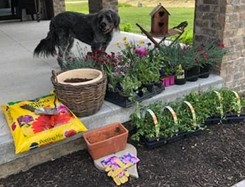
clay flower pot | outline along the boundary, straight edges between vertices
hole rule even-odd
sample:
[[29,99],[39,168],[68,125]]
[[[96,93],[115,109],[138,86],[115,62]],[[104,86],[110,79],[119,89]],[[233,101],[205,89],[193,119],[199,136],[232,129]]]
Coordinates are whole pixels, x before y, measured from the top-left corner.
[[117,152],[122,150],[126,148],[127,141],[128,135],[128,131],[121,123],[117,122],[110,124],[102,127],[87,131],[83,133],[83,137],[86,143],[88,151],[93,159],[95,160],[100,158]]

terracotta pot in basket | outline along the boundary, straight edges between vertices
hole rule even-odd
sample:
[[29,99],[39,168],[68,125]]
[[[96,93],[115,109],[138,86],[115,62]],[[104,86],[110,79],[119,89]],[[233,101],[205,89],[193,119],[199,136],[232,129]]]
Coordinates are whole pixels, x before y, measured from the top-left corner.
[[75,114],[80,117],[91,115],[97,112],[101,107],[103,103],[105,95],[107,81],[106,76],[103,72],[96,69],[84,68],[76,69],[63,72],[56,74],[53,70],[51,79],[58,99],[64,104]]

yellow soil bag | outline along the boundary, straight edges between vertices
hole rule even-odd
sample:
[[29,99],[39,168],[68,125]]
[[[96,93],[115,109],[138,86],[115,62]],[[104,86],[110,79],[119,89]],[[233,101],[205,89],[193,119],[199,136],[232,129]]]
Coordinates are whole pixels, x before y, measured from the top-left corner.
[[[64,105],[57,100],[56,99],[54,94],[41,97],[34,100],[30,100],[15,102],[11,102],[6,105],[1,106],[13,137],[15,146],[15,153],[19,153],[23,152],[52,143],[59,141],[72,136],[80,132],[86,131],[87,129],[81,121]],[[50,113],[46,113],[46,109],[52,109]],[[55,113],[52,113],[53,109]]]

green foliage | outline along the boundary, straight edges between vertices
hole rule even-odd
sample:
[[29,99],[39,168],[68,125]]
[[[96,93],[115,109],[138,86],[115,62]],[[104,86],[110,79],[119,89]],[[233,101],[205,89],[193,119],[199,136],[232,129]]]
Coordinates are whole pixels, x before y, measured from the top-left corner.
[[244,95],[240,98],[241,100],[241,110],[244,114],[245,110],[245,95]]
[[179,40],[181,44],[182,43],[190,45],[193,43],[193,31],[189,30],[187,30],[187,31],[183,33],[183,34],[180,38]]
[[158,64],[153,61],[152,61],[149,59],[145,59],[143,60],[137,61],[134,63],[134,67],[132,69],[132,74],[136,75],[141,82],[145,85],[147,84],[151,84],[159,82],[160,77],[159,68]]
[[[239,110],[245,107],[245,97],[241,97],[241,104],[238,104],[237,99],[233,91],[227,88],[223,88],[219,90],[211,90],[204,92],[192,92],[181,99],[168,103],[155,102],[148,105],[144,106],[138,104],[134,113],[130,116],[132,124],[137,128],[137,131],[132,137],[133,140],[139,141],[141,136],[144,136],[149,139],[169,138],[178,134],[182,132],[193,132],[205,128],[203,125],[204,121],[209,117],[220,116],[222,117],[222,113],[227,114],[233,113],[238,115]],[[159,137],[155,136],[157,135],[155,125],[154,125],[152,116],[146,110],[151,109],[157,117],[160,130]],[[176,113],[177,119],[177,123],[173,121],[173,116],[170,112],[166,110],[166,106],[171,106]],[[195,112],[196,119],[191,111],[191,107],[184,102],[189,101]]]
[[134,100],[137,96],[139,92],[143,94],[146,90],[146,88],[140,88],[150,84],[159,83],[160,77],[159,70],[160,66],[158,61],[154,61],[154,57],[153,50],[149,49],[148,45],[144,46],[144,42],[140,43],[129,43],[126,38],[123,39],[124,45],[121,49],[121,53],[111,53],[109,54],[103,51],[86,52],[77,43],[77,48],[80,56],[73,56],[72,54],[66,55],[64,71],[65,70],[88,67],[103,70],[106,74],[108,78],[108,91],[116,92],[123,96],[128,97],[129,100]]
[[87,13],[85,14],[89,13],[88,6],[88,2],[84,2],[80,1],[82,2],[72,3],[66,3],[65,5],[66,11],[71,11],[76,12]]
[[206,65],[213,67],[221,62],[221,58],[222,58],[225,53],[226,55],[227,50],[225,49],[223,44],[213,40],[208,42],[206,41],[201,43],[197,43],[190,45],[182,45],[179,43],[175,43],[171,45],[161,44],[159,50],[159,56],[163,57],[163,62],[165,62],[165,66],[168,64],[176,68],[180,64],[185,70],[189,70],[193,67],[202,67]]
[[122,8],[128,7],[132,7],[132,5],[125,3],[120,3],[119,2],[118,7],[120,8],[124,7]]
[[[135,95],[136,97],[136,93],[131,91],[139,89],[142,85],[143,86],[147,84],[151,84],[158,83],[160,79],[159,69],[160,67],[159,62],[154,60],[153,55],[153,50],[150,49],[148,45],[145,45],[143,41],[136,43],[127,41],[127,37],[123,38],[123,43],[121,47],[118,42],[118,47],[121,49],[119,57],[120,61],[115,67],[110,67],[109,84],[109,88],[116,86],[119,84],[122,88],[121,92],[126,96],[128,95],[133,100]],[[122,79],[117,82],[111,81],[119,75],[123,75]],[[113,83],[115,85],[110,85]]]
[[195,60],[200,65],[198,66],[209,65],[214,66],[221,63],[222,57],[228,52],[223,43],[220,42],[215,40],[207,40],[209,41],[204,41],[200,43],[196,43],[192,45],[193,52],[194,51],[197,55]]
[[157,57],[159,57],[159,61],[161,62],[163,74],[167,76],[173,74],[171,73],[175,72],[179,64],[181,64],[182,58],[182,56],[183,50],[180,44],[172,45],[167,45],[161,44],[159,49],[158,49],[156,53],[157,53]]
[[193,132],[202,128],[201,125],[200,121],[196,119],[196,110],[190,103],[190,107],[186,102],[183,102],[183,100],[180,101],[172,104],[177,114],[178,120],[179,128],[178,128],[180,132]]
[[133,100],[137,95],[136,89],[137,91],[142,84],[141,81],[134,76],[124,76],[121,82],[120,83],[121,89],[122,87],[121,92],[121,94],[124,96],[129,97],[129,100]]
[[[209,108],[205,108],[207,105],[211,103],[212,102],[206,101],[201,100],[203,99],[201,93],[192,92],[186,96],[185,96],[184,100],[190,102],[194,109],[196,114],[196,120],[197,124],[203,124],[206,119],[212,115],[212,113]],[[208,92],[207,93],[208,95]]]
[[223,110],[225,114],[227,113],[231,113],[236,114],[240,113],[242,108],[242,104],[240,99],[241,98],[236,96],[236,93],[231,90],[227,88],[224,88],[219,91],[221,95],[223,103]]
[[154,113],[158,119],[158,123],[160,126],[160,132],[159,137],[163,137],[168,138],[178,134],[178,124],[177,124],[173,121],[173,117],[171,113],[167,110],[163,108],[163,104],[161,103],[153,103],[148,106],[143,106],[137,103],[136,110],[131,116],[131,119],[133,123],[137,129],[136,133],[132,135],[132,139],[136,141],[139,141],[141,136],[144,136],[149,139],[153,139],[156,138],[156,124],[153,123],[153,119],[149,112],[148,113],[147,109],[151,109]]
[[127,32],[132,32],[132,29],[133,27],[131,23],[124,23],[126,24],[121,24],[120,26],[122,31]]

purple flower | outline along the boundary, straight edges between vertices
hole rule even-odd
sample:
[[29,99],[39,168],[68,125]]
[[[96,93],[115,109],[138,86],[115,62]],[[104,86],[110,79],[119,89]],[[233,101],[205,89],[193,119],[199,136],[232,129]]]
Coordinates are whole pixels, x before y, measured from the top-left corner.
[[66,106],[61,104],[62,105],[58,105],[57,108],[58,112],[61,113],[67,113],[68,111],[67,107]]
[[149,53],[148,52],[146,48],[136,48],[135,51],[135,53],[139,55],[140,56],[145,56]]
[[20,126],[25,125],[23,124],[27,124],[33,121],[34,120],[32,116],[28,115],[23,115],[25,116],[21,116],[17,118],[17,120]]

